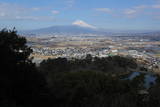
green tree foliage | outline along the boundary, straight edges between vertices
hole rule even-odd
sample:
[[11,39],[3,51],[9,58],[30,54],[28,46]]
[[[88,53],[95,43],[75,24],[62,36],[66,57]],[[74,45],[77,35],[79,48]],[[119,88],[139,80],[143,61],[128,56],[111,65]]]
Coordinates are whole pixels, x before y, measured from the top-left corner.
[[68,60],[65,58],[49,59],[42,62],[39,67],[40,71],[44,73],[47,81],[47,85],[51,93],[50,94],[53,98],[55,102],[53,106],[60,107],[152,107],[152,105],[159,106],[159,99],[158,88],[153,85],[155,88],[151,87],[149,90],[144,87],[144,82],[145,74],[142,73],[138,76],[132,79],[125,79],[134,71],[128,71],[131,69],[137,70],[138,66],[134,59],[125,57],[117,56],[108,57],[104,58],[93,57],[89,55],[84,59],[74,59]]
[[105,106],[112,107],[140,107],[145,104],[142,102],[143,98],[138,92],[144,88],[142,85],[144,79],[143,75],[138,77],[133,80],[122,79],[123,75],[126,75],[127,68],[131,68],[136,69],[137,65],[135,61],[133,60],[134,59],[117,56],[110,57],[104,58],[93,57],[89,55],[84,59],[76,59],[68,60],[65,58],[61,58],[44,60],[40,65],[39,69],[45,74],[48,87],[51,91],[51,94],[56,102],[54,106],[63,107],[98,107],[107,107]]
[[55,105],[58,107],[108,107],[141,107],[140,105],[144,104],[143,103],[139,97],[140,97],[137,91],[141,89],[137,86],[133,86],[132,81],[124,80],[122,80],[118,78],[111,75],[105,75],[107,74],[103,72],[91,71],[83,71],[75,72],[71,71],[73,72],[64,72],[58,73],[53,75],[48,78],[48,86],[51,90],[51,94],[53,95],[56,102]]
[[[9,66],[14,67],[15,64],[20,63],[29,63],[30,61],[29,56],[32,51],[26,44],[26,39],[23,37],[18,36],[15,30],[11,31],[9,31],[5,29],[0,32],[0,42],[1,54],[1,58],[5,58],[5,60],[3,60],[4,65],[5,64],[8,64]],[[7,57],[4,57],[5,56]]]
[[137,63],[131,58],[127,58],[119,56],[108,57],[104,58],[100,58],[96,57],[94,59],[91,55],[87,55],[85,59],[76,59],[68,60],[65,58],[50,59],[42,61],[40,64],[40,70],[42,71],[51,73],[56,72],[80,71],[87,71],[85,70],[92,71],[96,71],[111,72],[125,72],[129,69],[128,68],[136,69],[137,67]]

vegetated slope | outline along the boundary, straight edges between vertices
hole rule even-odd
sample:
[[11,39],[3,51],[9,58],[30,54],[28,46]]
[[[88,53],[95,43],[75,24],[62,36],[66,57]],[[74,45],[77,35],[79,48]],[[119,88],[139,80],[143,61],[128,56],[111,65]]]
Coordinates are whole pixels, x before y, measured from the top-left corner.
[[146,73],[142,73],[138,75],[134,75],[134,72],[140,72],[137,68],[138,66],[134,59],[130,58],[117,56],[102,58],[97,57],[93,58],[89,55],[84,59],[74,59],[68,60],[65,58],[61,58],[44,60],[39,66],[39,70],[45,75],[48,87],[51,91],[51,95],[55,98],[56,103],[55,104],[59,107],[64,107],[62,106],[69,107],[98,107],[96,106],[105,107],[107,106],[112,107],[118,107],[116,106],[125,107],[146,107],[150,107],[154,106],[159,107],[154,103],[159,103],[159,97],[154,97],[155,93],[152,91],[158,89],[159,80],[159,76],[155,74],[156,78],[156,84],[152,84],[151,87],[147,88],[145,86]]

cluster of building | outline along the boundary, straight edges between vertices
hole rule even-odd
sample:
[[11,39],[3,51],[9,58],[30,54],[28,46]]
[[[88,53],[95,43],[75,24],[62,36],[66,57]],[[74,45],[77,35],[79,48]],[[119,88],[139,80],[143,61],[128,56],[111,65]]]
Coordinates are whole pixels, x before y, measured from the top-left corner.
[[117,55],[126,56],[132,57],[138,59],[145,60],[147,65],[153,67],[151,66],[155,66],[160,65],[160,58],[155,57],[146,52],[139,52],[136,50],[127,50],[113,49],[110,47],[98,49],[86,48],[69,48],[57,49],[53,49],[48,47],[45,47],[41,48],[33,48],[33,53],[34,51],[33,55],[36,54],[34,55],[48,56],[52,58],[52,57],[56,58],[57,57],[64,57],[69,59],[72,58],[85,58],[87,54],[91,54],[94,57],[105,57]]

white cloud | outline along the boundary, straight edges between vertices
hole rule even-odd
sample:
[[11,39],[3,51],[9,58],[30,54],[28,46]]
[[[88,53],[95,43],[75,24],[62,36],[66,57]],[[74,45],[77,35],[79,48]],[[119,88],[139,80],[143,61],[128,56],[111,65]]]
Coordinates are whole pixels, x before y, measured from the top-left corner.
[[150,11],[153,13],[157,11],[159,8],[160,10],[160,5],[160,0],[156,0],[154,1],[159,1],[159,2],[157,2],[153,4],[143,4],[135,6],[129,8],[121,9],[120,8],[118,9],[112,8],[114,9],[106,8],[97,8],[94,10],[101,12],[111,14],[113,16],[132,18],[136,18],[137,17],[150,15],[152,17],[159,17],[159,15],[154,15],[154,16],[150,14]]
[[0,15],[0,17],[5,17],[7,15],[3,12],[1,12]]
[[39,17],[31,16],[15,16],[15,19],[18,20],[39,20]]
[[160,4],[155,4],[157,5],[152,5],[152,8],[159,9],[160,9]]
[[67,4],[68,9],[69,8],[73,7],[74,3],[75,5],[75,0],[66,0]]
[[48,20],[53,21],[55,19],[52,17],[46,17],[42,16],[44,17],[32,16],[16,16],[15,15],[14,20],[29,20],[40,21],[44,21]]
[[37,7],[35,7],[31,9],[34,11],[39,11],[41,9]]
[[147,5],[138,5],[140,6],[136,6],[133,8],[138,9],[145,9],[150,7]]
[[55,10],[52,10],[51,13],[54,14],[59,14],[59,11]]
[[113,11],[109,8],[96,8],[95,10],[100,12],[111,13]]
[[128,9],[124,11],[124,14],[128,15],[132,15],[137,13],[137,11],[133,9]]
[[141,5],[133,7],[129,9],[125,9],[123,13],[125,15],[130,18],[136,17],[140,15],[147,15],[148,14],[149,16],[149,10],[155,11],[155,9],[160,9],[160,4],[158,3],[159,4],[149,5]]
[[124,15],[129,18],[134,18],[140,15],[144,15],[147,8],[148,9],[151,7],[148,5],[137,5],[139,6],[135,6],[131,8],[126,9],[123,11],[123,15]]
[[37,20],[54,20],[54,18],[49,16],[38,16],[34,13],[41,10],[41,8],[35,7],[30,8],[22,6],[16,4],[6,3],[0,3],[0,20],[32,20],[36,21]]
[[72,23],[72,25],[76,25],[81,27],[85,27],[95,29],[96,27],[85,22],[81,20],[76,20],[76,21]]

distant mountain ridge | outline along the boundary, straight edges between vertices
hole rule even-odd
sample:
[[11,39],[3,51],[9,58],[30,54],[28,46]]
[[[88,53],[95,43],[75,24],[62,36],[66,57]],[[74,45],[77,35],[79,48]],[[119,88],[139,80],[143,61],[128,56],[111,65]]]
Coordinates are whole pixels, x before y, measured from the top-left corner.
[[22,31],[19,33],[26,34],[30,34],[43,35],[58,34],[94,34],[103,33],[97,29],[87,28],[89,27],[83,27],[75,25],[66,25],[64,26],[53,26],[45,28],[38,29],[34,30]]
[[58,34],[62,35],[67,36],[71,35],[72,36],[87,34],[103,35],[106,36],[128,36],[139,35],[143,36],[148,35],[160,35],[160,31],[156,32],[146,31],[129,31],[125,30],[127,31],[113,30],[108,30],[95,28],[85,27],[74,25],[67,25],[61,26],[63,25],[59,26],[61,25],[57,26],[53,26],[45,28],[36,29],[34,30],[20,31],[19,34],[26,36],[34,36],[51,35],[60,35]]

